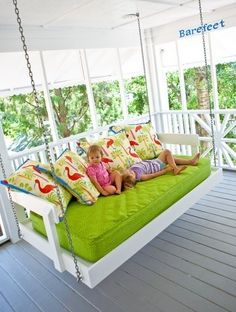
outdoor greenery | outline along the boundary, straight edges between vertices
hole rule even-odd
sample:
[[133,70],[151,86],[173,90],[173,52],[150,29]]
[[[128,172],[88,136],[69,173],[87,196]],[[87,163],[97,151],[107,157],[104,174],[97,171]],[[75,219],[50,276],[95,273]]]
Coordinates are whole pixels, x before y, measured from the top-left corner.
[[[46,106],[42,92],[37,93],[40,105],[39,110],[36,109],[35,99],[32,94],[24,94],[7,97],[0,97],[0,113],[1,120],[6,137],[10,138],[14,143],[10,148],[17,151],[22,150],[27,147],[32,147],[43,143],[42,134],[43,129],[39,126],[38,115],[42,117],[48,136],[50,136]],[[87,94],[85,85],[78,85],[76,86],[54,89],[50,91],[50,95],[58,131],[59,137],[63,138],[71,135],[80,133],[85,131],[92,127]],[[99,125],[103,125],[111,123],[118,119],[122,119],[121,100],[118,81],[104,81],[92,84],[97,116]],[[132,114],[141,115],[147,111],[147,106],[144,77],[140,76],[126,80],[127,94],[129,101],[129,110]]]
[[[206,100],[207,90],[208,87],[206,81],[206,72],[204,67],[187,68],[184,72],[185,85],[187,102],[187,109],[201,109],[208,108],[209,106]],[[236,88],[236,62],[230,62],[232,63],[219,64],[216,66],[217,80],[218,85],[219,107],[222,109],[235,108]],[[181,100],[180,89],[179,76],[177,71],[175,72],[168,72],[167,75],[168,91],[169,105],[171,110],[176,110],[181,109]],[[211,82],[210,84],[210,91],[211,89]]]
[[94,83],[92,85],[93,93],[94,97],[94,101],[95,101],[98,124],[102,126],[114,122],[114,121],[122,118],[121,99],[120,94],[119,85],[118,81],[102,81],[104,82]]
[[[12,150],[21,150],[27,147],[35,146],[42,143],[42,130],[39,124],[37,115],[40,115],[44,123],[49,136],[50,136],[49,125],[46,107],[44,100],[43,93],[39,91],[38,96],[40,105],[39,109],[36,108],[35,101],[32,94],[23,94],[0,98],[0,115],[5,135],[13,141]],[[62,138],[88,130],[92,127],[87,94],[85,85],[72,86],[50,90],[50,94],[59,135]],[[101,81],[103,82],[92,83],[92,87],[95,103],[98,122],[99,125],[109,124],[117,120],[122,118],[121,99],[118,81]],[[201,109],[208,108],[207,93],[207,86],[205,77],[206,73],[203,67],[185,69],[184,75],[188,109]],[[236,88],[236,63],[217,64],[217,76],[220,108],[235,108]],[[125,81],[126,94],[129,114],[133,116],[141,115],[148,112],[148,102],[144,75],[130,78]],[[178,72],[168,72],[167,76],[169,103],[170,109],[175,110],[181,109],[181,105],[180,86]]]

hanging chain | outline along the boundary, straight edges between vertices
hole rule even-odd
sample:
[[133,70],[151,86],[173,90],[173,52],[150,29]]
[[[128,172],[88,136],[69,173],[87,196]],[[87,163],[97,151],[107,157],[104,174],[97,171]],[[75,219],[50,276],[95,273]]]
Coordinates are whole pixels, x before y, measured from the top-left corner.
[[144,57],[144,51],[142,37],[142,33],[140,21],[140,15],[138,12],[134,15],[136,15],[138,27],[139,35],[140,45],[142,58],[142,62],[144,74],[145,80],[146,94],[148,107],[149,119],[151,123],[151,114],[150,107],[148,99],[148,89],[147,80],[146,69]]
[[[27,64],[28,72],[30,79],[33,93],[35,102],[36,104],[36,110],[39,123],[40,126],[43,131],[43,136],[45,144],[46,150],[46,155],[50,165],[51,173],[52,171],[52,176],[55,177],[55,171],[51,155],[48,138],[47,139],[46,128],[44,124],[43,125],[43,120],[41,116],[40,107],[40,105],[37,93],[33,76],[33,71],[32,73],[31,65],[25,38],[24,34],[21,20],[17,3],[17,0],[12,0],[15,8],[15,13],[17,18],[17,22],[19,27],[19,31],[21,36],[21,40],[23,47]],[[73,258],[74,263],[76,272],[77,281],[80,281],[82,278],[82,276],[78,266],[78,263],[76,258],[72,240],[67,219],[65,213],[65,211],[63,207],[62,199],[58,185],[57,184],[56,190],[57,196],[60,204],[60,208],[63,216],[64,218],[63,219],[65,226],[67,237],[70,247],[71,254]]]
[[[202,39],[204,55],[205,69],[206,79],[207,83],[208,101],[210,113],[211,128],[213,152],[214,162],[215,167],[216,165],[216,150],[214,134],[215,122],[215,117],[213,112],[213,108],[211,96],[211,87],[209,74],[208,67],[207,58],[206,47],[204,31],[202,31]],[[199,4],[199,8],[200,20],[202,28],[203,30],[204,21],[203,23],[203,18],[202,9],[201,0],[198,0]]]
[[[13,201],[12,197],[9,186],[7,189],[8,193],[9,200],[12,210],[14,217],[15,222],[17,227],[17,231],[19,239],[22,239],[23,236],[22,235],[19,223],[17,216],[15,205]],[[2,171],[3,177],[3,179],[7,179],[7,177],[5,169],[3,162],[3,159],[1,153],[0,154],[0,166]]]

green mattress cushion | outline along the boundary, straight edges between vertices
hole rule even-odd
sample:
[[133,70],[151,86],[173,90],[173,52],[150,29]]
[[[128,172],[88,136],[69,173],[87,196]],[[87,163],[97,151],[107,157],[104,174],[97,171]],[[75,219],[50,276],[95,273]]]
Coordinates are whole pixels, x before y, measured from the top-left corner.
[[[201,158],[198,166],[190,166],[179,175],[175,176],[171,173],[162,176],[145,182],[138,182],[134,188],[129,190],[124,191],[121,195],[114,195],[106,197],[100,197],[94,205],[90,206],[83,205],[74,200],[69,205],[66,212],[67,219],[71,234],[74,248],[76,254],[90,262],[94,262],[104,256],[170,206],[182,197],[210,175],[210,164],[209,160],[205,158]],[[69,251],[69,246],[66,235],[64,223],[55,224],[61,246]],[[42,218],[35,213],[31,213],[32,224],[34,229],[44,235],[46,234]]]

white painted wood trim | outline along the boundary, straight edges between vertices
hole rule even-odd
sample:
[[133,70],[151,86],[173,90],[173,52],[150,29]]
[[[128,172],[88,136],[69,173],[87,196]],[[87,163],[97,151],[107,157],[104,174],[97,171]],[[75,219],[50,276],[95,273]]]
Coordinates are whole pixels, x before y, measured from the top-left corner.
[[199,136],[196,134],[182,134],[164,133],[158,133],[158,135],[162,143],[163,142],[165,144],[171,144],[186,145],[191,147],[191,150],[192,154],[196,154],[194,153],[198,152],[199,142]]
[[44,95],[49,121],[51,134],[52,134],[53,141],[57,141],[59,138],[56,123],[54,115],[54,112],[51,99],[49,90],[48,85],[47,76],[44,62],[43,53],[42,51],[39,51],[39,57],[40,61],[39,63],[41,68],[42,82]]
[[90,76],[89,72],[88,61],[87,63],[86,49],[85,51],[84,49],[79,51],[79,55],[81,62],[83,70],[86,87],[89,105],[90,110],[90,114],[92,122],[93,127],[95,130],[98,126],[96,110],[96,106],[93,93]]
[[[82,282],[86,284],[88,287],[93,288],[116,269],[131,257],[173,222],[186,211],[204,195],[208,192],[219,182],[222,177],[222,169],[213,169],[211,175],[205,180],[173,205],[162,213],[133,235],[108,254],[96,262],[94,263],[90,263],[78,257],[78,264],[83,277]],[[58,249],[58,254],[55,254],[52,250],[52,242],[44,238],[40,235],[33,231],[30,222],[21,224],[21,229],[25,240],[53,260],[57,269],[58,258],[63,261],[61,266],[59,266],[59,270],[66,270],[76,277],[74,263],[72,258],[67,251],[58,246],[58,242],[55,232],[53,236],[55,241],[53,244],[57,245]],[[55,227],[49,222],[45,225],[48,231],[48,227]],[[42,206],[39,200],[40,205],[38,207]]]
[[118,77],[119,85],[120,89],[121,101],[123,116],[125,120],[128,118],[128,107],[126,97],[126,92],[124,80],[123,76],[122,67],[121,61],[120,52],[118,48],[115,49],[116,54],[117,64]]

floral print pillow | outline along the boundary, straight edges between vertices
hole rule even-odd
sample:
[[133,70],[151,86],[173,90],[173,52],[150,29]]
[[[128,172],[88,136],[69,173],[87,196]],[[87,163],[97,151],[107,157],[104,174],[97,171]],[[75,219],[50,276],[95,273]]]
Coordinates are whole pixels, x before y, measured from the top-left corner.
[[163,150],[162,145],[150,123],[145,123],[147,124],[128,125],[124,126],[124,128],[131,146],[133,147],[135,151],[139,156],[142,160],[151,159],[156,158],[160,153]]
[[[41,164],[38,162],[30,160],[27,160],[16,172],[10,175],[7,179],[0,181],[2,185],[9,187],[13,190],[19,191],[37,196],[48,201],[52,203],[56,206],[59,218],[63,216],[63,212],[60,205],[60,201],[58,197],[56,188],[58,187],[59,189],[63,207],[64,212],[65,211],[72,196],[63,186],[57,185],[55,181],[50,174],[43,172],[50,169],[48,165]],[[43,167],[43,170],[39,169]]]
[[103,156],[102,161],[107,164],[108,167],[112,170],[117,170],[121,172],[131,166],[135,163],[142,160],[130,145],[129,141],[126,136],[125,132],[118,133],[119,134],[102,138],[94,142],[81,142],[81,147],[87,152],[89,145],[94,144],[101,146],[103,152]]
[[86,174],[87,165],[85,161],[82,157],[75,153],[67,149],[59,158],[54,165],[55,173],[55,177],[57,181],[61,184],[83,204],[91,205],[96,202],[99,193]]

